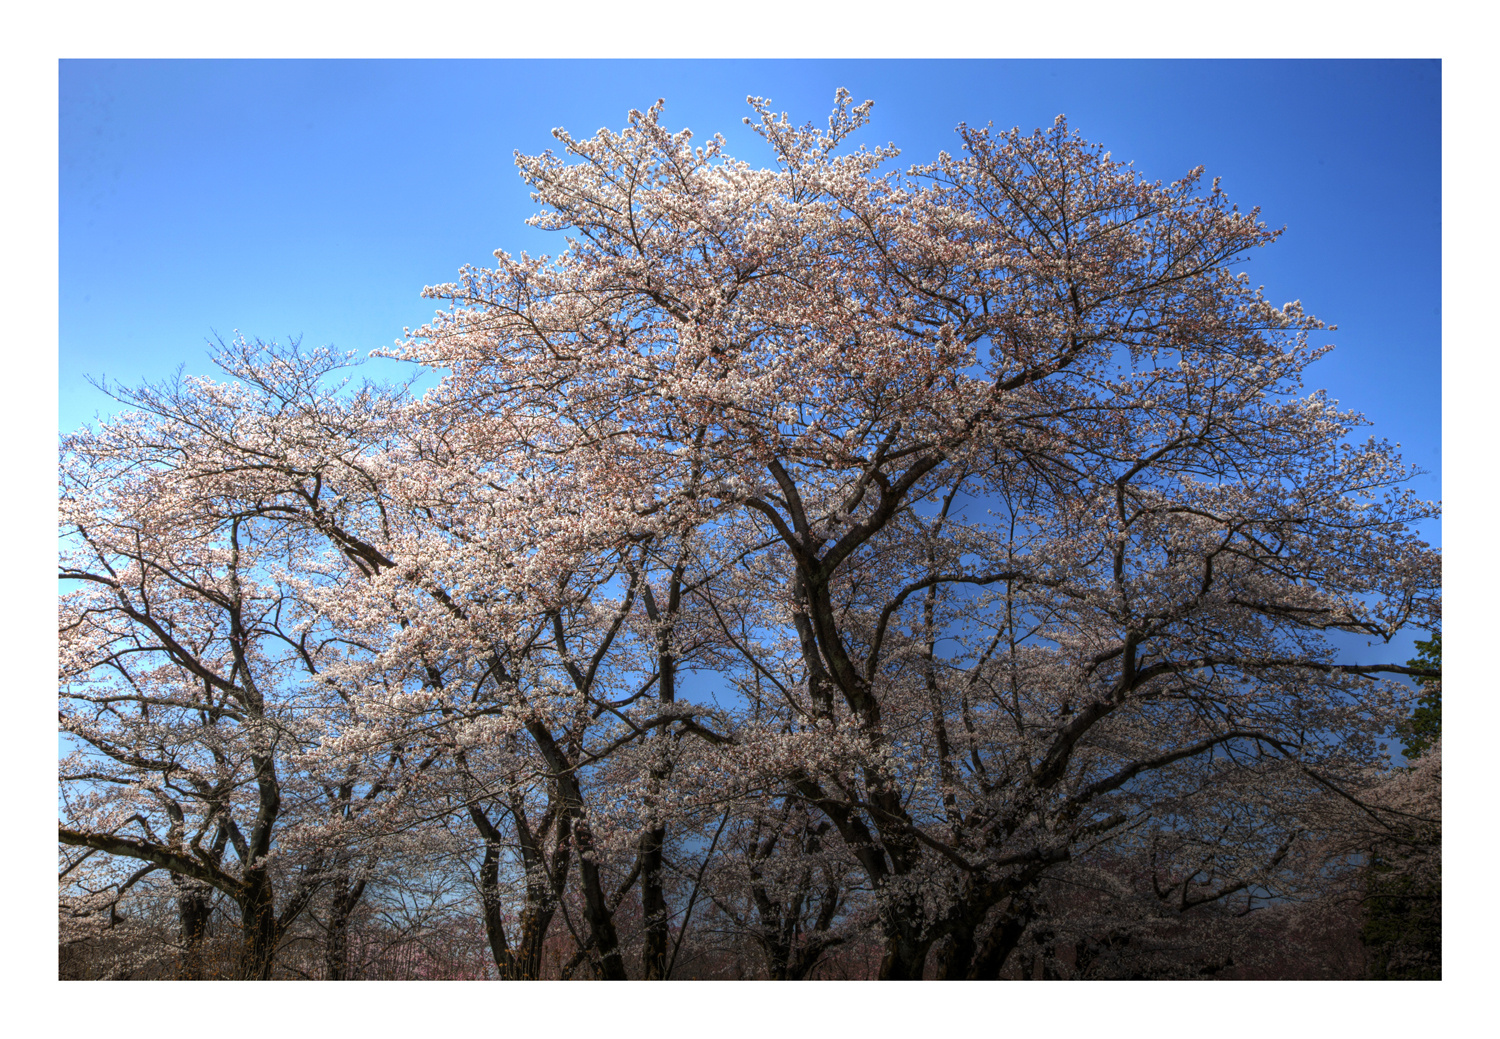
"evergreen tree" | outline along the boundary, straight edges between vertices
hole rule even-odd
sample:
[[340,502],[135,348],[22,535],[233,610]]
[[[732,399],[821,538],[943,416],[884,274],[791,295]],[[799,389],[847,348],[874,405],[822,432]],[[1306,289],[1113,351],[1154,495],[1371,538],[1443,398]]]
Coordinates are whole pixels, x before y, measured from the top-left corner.
[[[1413,846],[1372,856],[1366,889],[1365,920],[1361,935],[1369,957],[1369,977],[1381,980],[1441,980],[1441,881],[1404,868],[1412,858],[1441,856],[1440,828],[1423,829]],[[1397,729],[1408,763],[1427,754],[1441,738],[1441,632],[1435,632],[1430,640],[1416,642],[1419,655],[1407,663],[1414,668],[1430,669],[1440,674],[1415,677],[1424,690],[1410,719]]]

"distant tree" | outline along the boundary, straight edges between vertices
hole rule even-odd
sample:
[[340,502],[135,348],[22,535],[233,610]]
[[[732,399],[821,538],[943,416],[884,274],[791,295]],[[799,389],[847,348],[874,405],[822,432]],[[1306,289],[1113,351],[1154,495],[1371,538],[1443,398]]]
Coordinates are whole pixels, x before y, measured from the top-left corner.
[[1441,736],[1441,632],[1434,632],[1430,639],[1417,641],[1418,656],[1408,661],[1408,667],[1430,673],[1414,675],[1413,679],[1423,691],[1410,718],[1397,727],[1397,734],[1402,737],[1403,754],[1409,759],[1420,757]]
[[1388,784],[1381,802],[1395,820],[1387,833],[1378,835],[1367,871],[1364,924],[1361,935],[1367,949],[1370,977],[1385,980],[1435,980],[1441,977],[1442,947],[1441,836],[1441,632],[1435,632],[1431,639],[1416,642],[1420,655],[1408,662],[1411,667],[1435,673],[1413,676],[1423,691],[1410,717],[1397,728],[1408,763]]

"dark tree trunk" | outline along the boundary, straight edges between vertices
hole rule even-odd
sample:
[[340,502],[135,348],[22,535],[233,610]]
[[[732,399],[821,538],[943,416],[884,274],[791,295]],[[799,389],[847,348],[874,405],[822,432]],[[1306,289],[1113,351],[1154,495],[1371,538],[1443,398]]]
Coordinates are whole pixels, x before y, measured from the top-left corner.
[[508,979],[514,976],[513,958],[506,939],[498,888],[500,849],[496,843],[488,840],[479,873],[479,889],[482,912],[487,938],[500,979]]
[[338,879],[331,905],[325,947],[325,975],[328,980],[346,980],[350,979],[349,956],[349,925],[353,912],[362,896],[365,885],[364,879],[352,882],[348,874],[342,874]]
[[212,912],[211,891],[202,885],[173,876],[178,889],[177,895],[180,939],[183,949],[179,959],[178,977],[182,980],[203,980],[207,975],[204,946],[208,937]]
[[599,968],[603,980],[624,980],[628,978],[618,946],[618,938],[610,909],[606,902],[597,865],[593,862],[592,843],[586,836],[586,826],[581,822],[577,828],[579,836],[579,869],[585,901],[585,914],[599,959]]
[[521,914],[519,939],[513,958],[513,977],[517,980],[540,980],[543,946],[555,909],[529,906]]
[[498,873],[499,849],[492,846],[487,849],[480,873],[480,892],[487,935],[499,976],[503,980],[540,980],[543,947],[555,910],[556,900],[549,891],[538,892],[534,884],[528,883],[528,902],[520,913],[518,941],[513,949],[508,944],[504,928],[498,892]]
[[962,927],[949,934],[948,938],[939,947],[935,958],[934,975],[937,980],[966,980],[969,976],[969,969],[975,954],[975,946],[972,929]]
[[241,944],[239,976],[242,980],[268,980],[274,968],[275,953],[278,942],[278,929],[271,886],[268,878],[261,877],[251,883],[241,905]]
[[998,919],[975,955],[967,974],[968,978],[978,980],[997,980],[1009,957],[1019,943],[1031,919],[1031,912],[1027,909],[1008,911]]
[[[525,821],[523,808],[518,802],[513,808],[527,870],[527,902],[520,915],[520,938],[513,958],[515,978],[519,980],[540,980],[543,948],[551,923],[564,894],[568,880],[572,837],[571,818],[565,811],[556,815],[556,843],[549,862],[537,835]],[[549,807],[549,817],[556,805]]]
[[[641,885],[643,916],[642,978],[646,980],[666,980],[668,966],[669,918],[663,879],[663,848],[666,836],[665,825],[658,820],[641,835],[638,851],[641,863]],[[675,703],[675,678],[677,661],[670,626],[675,621],[680,608],[684,562],[679,560],[668,581],[666,615],[661,617],[648,582],[642,594],[649,619],[664,626],[658,631],[658,699],[663,704]],[[651,770],[652,797],[671,771],[666,754],[659,754]],[[656,731],[653,740],[659,744],[671,737],[665,729]]]
[[325,949],[325,976],[327,980],[349,980],[348,912],[344,907],[335,905],[330,912]]
[[348,915],[341,908],[335,907],[330,912],[327,937],[324,951],[325,967],[325,976],[327,980],[349,980]]
[[668,909],[662,880],[663,864],[662,846],[665,838],[665,827],[654,827],[642,836],[640,852],[642,863],[641,873],[644,940],[642,959],[642,977],[646,980],[664,980],[666,976],[668,947]]
[[916,939],[903,927],[895,936],[886,938],[885,949],[878,975],[878,980],[922,980],[925,962],[932,941]]
[[602,977],[607,980],[628,980],[619,950],[617,933],[613,925],[612,912],[604,894],[581,791],[573,771],[573,766],[550,733],[538,721],[527,724],[527,729],[554,774],[562,811],[572,819],[573,835],[579,862],[579,874],[585,902],[585,918],[589,925],[591,938],[600,958]]

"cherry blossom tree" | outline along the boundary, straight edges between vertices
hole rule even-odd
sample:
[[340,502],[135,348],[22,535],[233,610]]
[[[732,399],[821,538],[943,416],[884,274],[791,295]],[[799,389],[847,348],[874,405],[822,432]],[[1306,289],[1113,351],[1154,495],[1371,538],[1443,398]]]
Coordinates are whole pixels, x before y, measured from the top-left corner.
[[349,880],[351,862],[365,857],[340,836],[391,786],[401,752],[386,745],[371,756],[330,753],[323,742],[356,720],[350,691],[334,677],[358,645],[335,628],[320,599],[341,580],[340,568],[276,500],[307,489],[281,486],[265,459],[291,441],[314,453],[334,450],[331,428],[286,407],[337,364],[322,354],[294,369],[282,357],[237,383],[214,385],[201,380],[121,393],[136,412],[64,439],[61,511],[65,537],[59,576],[72,586],[61,601],[60,725],[74,751],[61,762],[62,844],[130,859],[167,872],[176,886],[188,961],[208,922],[212,892],[228,898],[240,909],[242,945],[237,970],[243,977],[269,977],[276,948],[319,887],[332,877],[344,884],[345,910],[358,898],[359,884]]
[[454,306],[411,337],[401,355],[449,372],[434,399],[572,492],[589,489],[577,525],[607,545],[665,536],[698,546],[683,569],[691,609],[719,623],[756,710],[782,716],[725,744],[725,768],[784,785],[825,816],[862,865],[880,902],[888,978],[918,976],[934,941],[951,937],[957,974],[989,961],[979,948],[1005,930],[993,913],[1079,849],[1125,827],[1172,818],[1187,797],[1273,802],[1369,766],[1401,693],[1375,676],[1413,673],[1402,664],[1339,667],[1321,633],[1337,628],[1382,638],[1437,616],[1438,558],[1410,530],[1436,509],[1397,487],[1407,476],[1389,443],[1345,441],[1360,419],[1301,387],[1321,324],[1294,303],[1274,308],[1232,265],[1277,236],[1194,172],[1172,184],[1151,183],[1059,124],[1036,134],[959,128],[963,150],[904,176],[879,173],[894,148],[835,153],[868,116],[843,93],[827,130],[800,128],[751,99],[777,168],[759,170],[660,125],[661,104],[587,140],[557,132],[566,154],[517,157],[543,211],[532,222],[573,235],[557,258],[509,257],[429,292]]
[[[667,978],[703,913],[759,944],[771,977],[806,977],[825,954],[878,934],[883,978],[996,978],[1026,955],[1085,972],[1125,945],[1251,901],[1294,897],[1339,856],[1327,805],[1375,800],[1387,773],[1379,742],[1409,709],[1410,691],[1387,676],[1432,677],[1422,665],[1341,663],[1325,634],[1343,630],[1377,640],[1440,621],[1439,558],[1412,529],[1438,511],[1400,486],[1410,475],[1389,443],[1350,438],[1363,419],[1303,385],[1325,327],[1294,302],[1276,308],[1234,266],[1278,236],[1194,170],[1174,183],[1151,182],[1058,123],[1037,133],[959,127],[959,152],[899,173],[895,147],[846,149],[871,111],[841,91],[826,129],[799,127],[754,97],[752,125],[775,161],[761,169],[661,124],[662,103],[588,139],[556,131],[562,152],[516,157],[544,228],[567,235],[557,257],[509,256],[427,292],[450,305],[391,352],[437,374],[431,391],[332,386],[341,358],[237,345],[222,360],[232,381],[133,394],[139,412],[64,445],[65,596],[64,727],[83,749],[63,767],[72,795],[59,839],[208,885],[244,909],[248,974],[268,976],[279,936],[316,897],[330,925],[328,975],[340,974],[337,932],[402,840],[472,867],[476,909],[500,977],[537,978],[559,919],[573,940],[572,963],[605,978]],[[1098,894],[1087,904],[1060,899],[1058,884],[1088,875]]]

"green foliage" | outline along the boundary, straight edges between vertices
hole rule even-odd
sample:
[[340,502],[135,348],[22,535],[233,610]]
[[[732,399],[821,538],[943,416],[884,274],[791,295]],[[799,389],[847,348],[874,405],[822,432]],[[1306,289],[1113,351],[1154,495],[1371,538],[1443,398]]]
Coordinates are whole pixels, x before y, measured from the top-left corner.
[[[1396,863],[1374,856],[1366,873],[1365,919],[1360,936],[1368,952],[1368,977],[1378,980],[1441,980],[1441,884],[1417,880]],[[1441,676],[1414,678],[1423,691],[1410,718],[1396,729],[1408,762],[1426,753],[1441,736]],[[1441,632],[1435,632],[1430,640],[1417,640],[1418,656],[1407,662],[1410,667],[1441,671]],[[1420,843],[1430,842],[1430,853],[1440,855],[1440,837],[1435,833]],[[1429,849],[1413,848],[1419,855]]]
[[[1439,738],[1441,731],[1441,677],[1420,677],[1415,680],[1424,690],[1410,719],[1397,727],[1397,733],[1402,739],[1403,752],[1407,759],[1419,757]],[[1435,632],[1430,640],[1415,642],[1420,654],[1406,663],[1411,667],[1441,670],[1441,632]]]
[[1361,933],[1368,957],[1368,977],[1377,980],[1441,980],[1441,889],[1439,885],[1415,883],[1411,876],[1392,872],[1390,866],[1378,860],[1369,868],[1365,907],[1365,920]]

